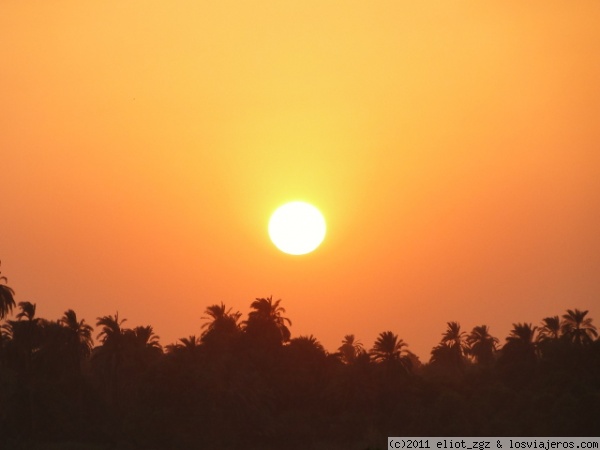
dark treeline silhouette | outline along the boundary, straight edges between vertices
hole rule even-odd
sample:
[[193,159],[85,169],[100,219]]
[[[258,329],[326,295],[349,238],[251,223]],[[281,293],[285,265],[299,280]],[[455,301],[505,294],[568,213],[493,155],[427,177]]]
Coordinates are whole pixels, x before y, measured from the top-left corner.
[[388,436],[596,436],[600,428],[600,339],[587,311],[573,309],[560,316],[544,317],[538,326],[528,323],[516,323],[502,345],[485,324],[463,332],[458,322],[449,322],[428,362],[422,364],[398,335],[391,331],[382,332],[369,350],[351,333],[343,337],[336,352],[328,353],[314,336],[292,337],[282,302],[271,297],[255,299],[246,320],[222,303],[208,306],[196,332],[163,349],[151,326],[128,327],[118,313],[97,318],[95,330],[71,309],[55,321],[37,317],[35,303],[14,301],[14,291],[0,278],[0,443],[2,449],[238,449],[365,449],[386,448]]

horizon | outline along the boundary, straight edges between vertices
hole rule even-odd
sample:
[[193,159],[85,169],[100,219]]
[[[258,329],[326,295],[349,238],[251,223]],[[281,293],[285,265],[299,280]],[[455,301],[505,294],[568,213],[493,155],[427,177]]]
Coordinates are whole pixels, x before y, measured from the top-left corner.
[[[108,316],[117,317],[127,323],[123,323],[123,329],[132,330],[138,327],[145,327],[150,326],[154,335],[164,351],[169,352],[169,347],[180,344],[182,340],[192,336],[202,339],[208,330],[204,328],[214,320],[208,310],[210,306],[218,306],[218,304],[208,305],[201,318],[202,324],[198,333],[184,333],[172,342],[165,342],[157,332],[153,325],[148,323],[134,323],[118,312],[105,314],[104,317]],[[393,330],[382,330],[376,337],[370,345],[352,333],[347,333],[353,335],[357,344],[361,344],[369,354],[377,341],[384,333],[390,332],[406,344],[401,353],[404,355],[408,352],[416,356],[421,364],[429,364],[436,346],[443,344],[443,339],[439,339],[428,354],[424,355],[416,353],[404,339]],[[511,323],[510,331],[514,330],[516,324],[531,325],[532,333],[536,341],[543,336],[539,333],[544,324],[544,319],[554,316],[558,317],[562,323],[571,311],[580,311],[579,308],[565,308],[562,314],[547,315],[536,322],[521,322],[516,320]],[[57,323],[60,317],[52,318],[40,316],[35,302],[22,302],[15,300],[15,307],[12,312],[6,315],[5,321],[22,320],[16,317],[19,310],[23,311],[21,303],[32,303],[35,308],[35,318]],[[340,340],[340,345],[335,348],[329,348],[320,341],[319,337],[310,332],[300,335],[295,335],[291,332],[290,340],[283,342],[284,346],[297,338],[313,338],[324,347],[325,352],[329,355],[338,354],[342,343],[347,336]],[[234,315],[239,312],[240,321],[238,325],[241,331],[245,331],[243,317],[249,317],[249,313],[245,314],[223,304],[225,310]],[[490,336],[498,339],[497,348],[499,353],[508,341],[511,332],[502,337],[490,332]],[[92,327],[93,332],[100,326],[98,322],[102,317],[96,317],[94,321],[89,321],[84,317],[77,315],[77,319]],[[467,336],[471,333],[471,329],[463,328],[460,321],[448,320],[446,326],[445,331],[453,322],[459,325],[459,330]],[[102,348],[102,341],[97,338],[98,333],[92,333],[93,348]],[[287,326],[291,331],[293,320],[286,314],[284,302],[281,302],[282,312],[281,316],[291,321]],[[587,310],[583,310],[584,315],[590,320],[590,324],[595,327],[593,323],[593,315]],[[252,300],[270,299],[277,301],[283,300],[270,297],[256,298]],[[10,287],[6,280],[4,285]],[[482,323],[472,328],[482,325],[488,326]],[[253,311],[250,304],[249,312]],[[439,334],[443,336],[446,331]]]

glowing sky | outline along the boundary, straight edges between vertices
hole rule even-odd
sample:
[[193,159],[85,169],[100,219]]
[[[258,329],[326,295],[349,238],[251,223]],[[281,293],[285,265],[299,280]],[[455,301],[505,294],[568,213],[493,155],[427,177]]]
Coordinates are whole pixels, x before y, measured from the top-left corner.
[[[393,330],[425,361],[450,320],[458,320],[466,331],[485,322],[502,342],[513,322],[535,322],[570,308],[588,309],[599,325],[600,321],[600,1],[499,2],[317,1],[35,1],[3,0],[0,4],[0,254],[2,270],[17,293],[16,300],[37,302],[39,316],[56,319],[69,307],[94,325],[96,317],[118,311],[130,326],[152,324],[164,345],[199,331],[205,306],[222,301],[245,314],[254,297],[279,297],[293,323],[292,336],[313,333],[332,352],[346,333],[353,333],[369,348],[380,331]],[[277,251],[268,238],[267,221],[275,208],[289,199],[311,201],[325,214],[328,224],[327,239],[315,253],[297,258]]]

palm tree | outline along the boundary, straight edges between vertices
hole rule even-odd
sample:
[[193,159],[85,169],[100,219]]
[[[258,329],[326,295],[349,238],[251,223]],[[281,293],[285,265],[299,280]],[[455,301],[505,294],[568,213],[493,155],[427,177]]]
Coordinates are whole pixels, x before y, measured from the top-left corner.
[[148,325],[149,326],[138,326],[131,330],[127,330],[127,335],[130,336],[135,351],[141,352],[149,356],[162,354],[162,347],[159,341],[160,337],[155,334],[152,326]]
[[15,293],[13,289],[6,285],[7,279],[5,276],[0,276],[0,320],[4,319],[9,313],[11,313],[15,305],[14,297]]
[[447,343],[440,343],[432,349],[431,354],[430,363],[435,367],[441,367],[444,371],[457,370],[462,367],[461,358],[457,351],[457,347],[452,347]]
[[289,344],[282,348],[282,366],[286,389],[284,394],[288,400],[296,404],[307,401],[317,393],[322,383],[324,370],[326,366],[327,354],[322,344],[312,335],[307,336],[301,336],[290,339]]
[[573,310],[568,309],[566,314],[562,316],[564,320],[561,330],[563,333],[569,340],[577,345],[588,344],[592,343],[594,338],[598,337],[597,328],[592,323],[592,318],[585,318],[589,311],[588,310],[582,311],[577,309]]
[[380,333],[371,350],[370,353],[375,361],[386,361],[399,360],[402,355],[402,349],[408,345],[401,339],[398,339],[398,336],[389,331],[384,332]]
[[396,373],[396,369],[400,369],[401,373],[408,374],[412,369],[411,358],[403,354],[403,348],[408,345],[401,339],[390,331],[380,333],[374,344],[372,349],[370,350],[370,354],[375,362],[380,362],[384,369],[384,373],[390,376],[394,373]]
[[547,317],[542,320],[542,325],[539,329],[538,337],[538,341],[557,340],[561,337],[561,329],[563,325],[557,315],[552,317]]
[[465,352],[468,347],[466,341],[466,332],[461,332],[459,323],[453,321],[447,323],[448,327],[446,331],[441,335],[443,335],[441,343],[447,345],[451,348],[456,348],[458,353],[462,356]]
[[19,320],[25,317],[28,321],[32,322],[36,321],[35,317],[37,304],[29,302],[19,302],[18,306],[22,311],[15,316]]
[[80,421],[83,417],[83,390],[82,361],[86,358],[90,356],[93,343],[92,333],[93,329],[90,325],[86,324],[84,319],[78,320],[77,316],[74,310],[70,309],[64,313],[62,318],[58,322],[64,330],[68,348],[75,368],[77,395],[77,403],[79,410]]
[[59,322],[68,332],[70,346],[73,348],[73,353],[76,359],[77,365],[79,366],[82,359],[86,358],[90,355],[93,343],[92,334],[93,329],[90,325],[86,324],[84,319],[78,320],[75,312],[71,309],[68,309],[63,315]]
[[121,339],[123,332],[122,325],[127,319],[119,320],[119,316],[118,311],[114,316],[110,315],[97,318],[97,322],[96,326],[102,326],[102,331],[98,334],[97,338],[101,341],[103,345],[109,344],[109,345],[113,342],[117,342]]
[[282,315],[286,310],[280,306],[281,299],[273,301],[272,296],[265,298],[258,298],[249,305],[255,310],[249,313],[248,319],[245,323],[245,329],[248,334],[256,337],[260,336],[268,341],[278,344],[289,341],[291,334],[286,324],[291,325],[291,320]]
[[162,347],[159,341],[159,336],[154,334],[153,327],[149,325],[147,326],[138,326],[133,329],[124,331],[123,335],[124,341],[124,353],[126,354],[129,368],[134,370],[134,372],[145,369],[163,353]]
[[265,298],[258,298],[250,305],[255,311],[250,312],[249,318],[255,317],[268,319],[272,321],[280,327],[285,327],[286,322],[291,326],[291,320],[281,315],[286,312],[285,308],[280,306],[281,298],[273,302],[272,296]]
[[156,350],[162,350],[162,347],[159,341],[160,337],[155,334],[152,326],[148,325],[149,326],[138,326],[133,329],[133,335],[136,341],[141,347]]
[[119,373],[122,363],[125,344],[125,331],[122,326],[126,319],[119,319],[118,311],[114,316],[110,315],[97,318],[97,326],[103,328],[97,337],[101,341],[101,346],[95,348],[91,359],[96,363],[100,363],[101,367],[107,374],[108,381],[107,385],[111,401],[118,406],[118,397]]
[[[0,276],[0,321],[6,317],[10,313],[11,313],[15,305],[14,296],[14,290],[5,284],[3,284],[7,282],[7,278],[3,276]],[[3,326],[0,326],[0,363],[2,362],[3,348],[4,338],[2,334],[2,330]]]
[[537,327],[527,323],[517,323],[513,324],[513,328],[506,339],[508,343],[518,343],[528,347],[533,348],[535,339],[534,338]]
[[[36,311],[36,305],[29,302],[19,302],[18,305],[21,311],[16,315],[17,321],[9,320],[8,323],[13,343],[19,348],[21,353],[26,355],[27,365],[29,365],[34,348],[36,348],[39,342],[39,330],[40,319],[35,317]],[[24,318],[27,320],[22,320]]]
[[355,337],[352,333],[348,335],[346,335],[342,341],[342,345],[338,349],[338,351],[341,356],[342,361],[348,364],[353,363],[360,354],[364,352],[363,346],[361,342],[355,339]]
[[498,338],[491,336],[487,325],[482,325],[480,326],[475,326],[467,338],[466,341],[469,346],[469,353],[473,355],[477,363],[486,365],[492,363],[494,352],[497,350]]
[[326,352],[322,344],[318,340],[318,339],[312,335],[306,336],[300,336],[296,338],[291,339],[288,348],[293,349],[297,349],[298,351],[315,352],[321,354],[322,356],[326,356]]
[[[7,330],[7,334],[11,337],[11,341],[18,352],[22,355],[27,354],[29,360],[38,339],[38,326],[41,319],[35,318],[36,305],[29,302],[19,302],[18,305],[21,311],[16,315],[17,320],[9,320],[4,328]],[[28,320],[21,320],[25,318]]]
[[537,349],[535,335],[536,335],[537,327],[529,323],[515,323],[506,340],[506,344],[502,347],[502,356],[503,361],[515,362],[521,364],[532,364],[536,359],[536,351]]
[[36,312],[36,304],[29,302],[19,302],[18,305],[21,311],[16,315],[17,320],[9,320],[8,325],[12,338],[10,342],[13,349],[18,369],[17,370],[23,378],[26,388],[28,396],[29,422],[29,431],[32,432],[37,429],[36,420],[34,394],[34,379],[36,374],[33,368],[34,354],[38,352],[42,343],[42,329],[41,325],[45,323],[35,316]]
[[201,343],[201,339],[193,335],[188,336],[190,337],[184,338],[180,338],[178,343],[172,344],[167,345],[166,348],[169,353],[172,353],[178,351],[187,351],[192,352],[199,347]]
[[181,343],[181,345],[185,348],[191,349],[196,348],[200,345],[200,338],[198,338],[194,335],[191,335],[187,338],[183,338],[179,339]]
[[447,322],[447,329],[442,335],[442,339],[438,345],[432,349],[430,361],[433,367],[437,369],[441,369],[442,373],[447,375],[458,376],[463,370],[465,355],[468,348],[466,337],[466,333],[462,331],[459,322]]
[[501,350],[501,354],[498,363],[499,371],[505,378],[508,383],[519,385],[530,382],[532,374],[535,369],[537,362],[536,327],[529,323],[515,323]]
[[405,350],[405,354],[403,357],[408,363],[408,368],[409,366],[411,372],[415,373],[421,370],[423,366],[423,365],[418,356],[409,350]]
[[238,311],[232,313],[230,308],[227,310],[223,302],[219,305],[215,304],[206,308],[205,313],[208,317],[202,317],[203,320],[211,320],[203,324],[202,327],[207,329],[203,332],[203,337],[204,337],[212,333],[228,333],[235,332],[239,330],[238,322],[242,314]]

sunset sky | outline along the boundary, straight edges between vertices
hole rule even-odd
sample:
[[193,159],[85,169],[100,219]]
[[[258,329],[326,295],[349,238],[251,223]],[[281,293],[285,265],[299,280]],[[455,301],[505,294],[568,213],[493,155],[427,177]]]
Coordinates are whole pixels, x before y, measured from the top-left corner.
[[[503,342],[513,322],[534,322],[569,308],[589,309],[596,326],[600,323],[600,1],[523,2],[295,1],[106,0],[99,2],[2,0],[0,7],[0,248],[1,270],[16,293],[15,300],[37,302],[39,316],[56,320],[70,307],[94,326],[98,316],[119,312],[129,326],[152,324],[163,345],[192,334],[200,335],[204,308],[220,301],[246,315],[255,297],[280,297],[292,323],[292,336],[314,334],[330,352],[336,350],[345,334],[353,333],[369,349],[379,332],[392,330],[425,362],[449,320],[459,321],[465,331],[484,323]],[[326,217],[329,232],[320,248],[306,256],[289,256],[274,248],[267,234],[268,217],[279,205],[292,200],[305,200],[317,206]]]

